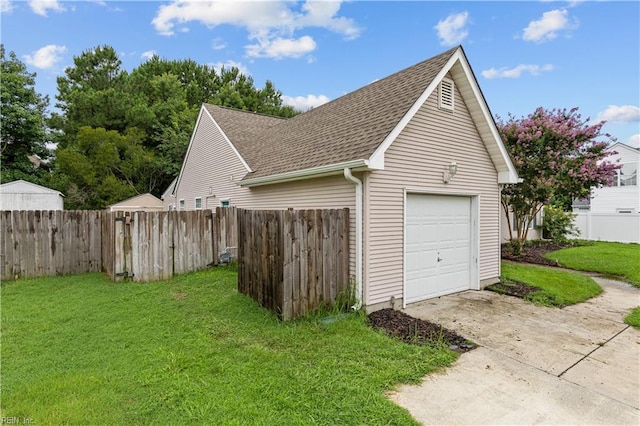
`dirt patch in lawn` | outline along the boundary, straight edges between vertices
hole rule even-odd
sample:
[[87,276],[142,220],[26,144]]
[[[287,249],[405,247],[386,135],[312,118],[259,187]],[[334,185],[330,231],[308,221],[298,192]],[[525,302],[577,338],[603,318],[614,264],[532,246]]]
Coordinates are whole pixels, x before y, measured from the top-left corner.
[[522,298],[524,299],[528,294],[534,293],[541,290],[540,288],[523,283],[518,281],[512,280],[505,280],[499,283],[488,286],[486,289],[498,293],[512,296]]
[[472,342],[445,328],[440,325],[423,320],[415,318],[403,312],[388,308],[376,311],[368,315],[369,324],[375,329],[384,331],[389,335],[410,344],[425,345],[433,345],[444,344],[451,349],[457,352],[462,353],[475,349],[476,345]]
[[556,261],[548,259],[543,256],[547,253],[565,248],[579,246],[584,244],[570,241],[564,242],[542,241],[531,241],[526,243],[521,254],[519,255],[514,254],[513,247],[508,243],[502,244],[502,259],[512,261],[529,263],[548,266],[559,266]]

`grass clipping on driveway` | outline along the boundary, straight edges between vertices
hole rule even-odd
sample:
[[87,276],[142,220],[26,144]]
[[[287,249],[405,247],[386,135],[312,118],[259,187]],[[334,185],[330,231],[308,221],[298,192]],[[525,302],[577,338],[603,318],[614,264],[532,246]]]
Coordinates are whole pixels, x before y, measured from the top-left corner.
[[602,289],[594,280],[589,277],[579,273],[553,268],[539,266],[502,263],[502,283],[488,288],[496,292],[509,293],[503,286],[509,286],[511,282],[523,283],[540,289],[524,295],[524,299],[544,306],[566,306],[582,302],[601,293]]
[[545,257],[556,262],[564,267],[579,270],[603,273],[621,277],[635,286],[640,288],[640,244],[607,242],[593,242],[592,244],[576,247],[563,249],[545,254]]
[[2,283],[2,416],[32,419],[34,424],[170,424],[188,422],[225,424],[416,424],[407,412],[385,398],[384,393],[401,382],[416,383],[426,374],[452,362],[457,354],[443,348],[408,345],[374,331],[367,325],[365,314],[352,314],[326,325],[319,317],[284,323],[236,291],[236,273],[225,268],[174,277],[171,281],[149,284],[113,283],[98,273]]

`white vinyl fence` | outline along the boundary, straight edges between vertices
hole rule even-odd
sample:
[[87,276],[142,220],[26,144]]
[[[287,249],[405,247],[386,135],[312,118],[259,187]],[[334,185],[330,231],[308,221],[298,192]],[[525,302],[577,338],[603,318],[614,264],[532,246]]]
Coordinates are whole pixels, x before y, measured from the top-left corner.
[[634,214],[625,214],[615,213],[611,214],[605,213],[593,213],[589,211],[585,212],[577,212],[574,220],[574,224],[581,233],[577,238],[591,240],[612,241],[630,243],[640,243],[640,215],[636,213]]

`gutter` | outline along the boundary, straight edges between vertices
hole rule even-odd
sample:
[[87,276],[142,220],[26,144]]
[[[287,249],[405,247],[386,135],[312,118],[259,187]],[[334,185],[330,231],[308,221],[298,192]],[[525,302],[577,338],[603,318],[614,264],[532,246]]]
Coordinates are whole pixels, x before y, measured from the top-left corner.
[[358,310],[362,307],[363,301],[363,287],[362,283],[363,269],[363,263],[362,256],[363,246],[362,241],[363,227],[362,223],[363,215],[363,185],[361,180],[352,175],[350,168],[345,167],[343,172],[346,179],[355,185],[356,198],[355,201],[356,209],[355,213],[356,229],[355,242],[356,240],[356,251],[355,255],[356,263],[356,294],[357,300],[356,304],[351,307],[352,310]]
[[247,179],[239,181],[239,185],[243,187],[249,187],[277,183],[314,178],[322,176],[333,175],[340,174],[344,169],[361,168],[369,168],[369,160],[361,159],[346,162],[321,166],[307,169],[299,170],[273,175]]

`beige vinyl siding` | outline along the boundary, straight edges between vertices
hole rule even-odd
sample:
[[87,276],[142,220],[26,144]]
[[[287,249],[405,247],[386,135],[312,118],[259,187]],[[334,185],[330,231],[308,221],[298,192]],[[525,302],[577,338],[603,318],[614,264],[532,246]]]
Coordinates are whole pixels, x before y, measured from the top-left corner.
[[269,185],[259,186],[247,189],[238,192],[237,201],[231,204],[241,207],[251,209],[315,209],[350,208],[350,275],[355,275],[355,186],[340,175],[326,177]]
[[350,208],[350,274],[355,275],[355,187],[341,175],[247,188],[238,184],[247,172],[241,161],[220,132],[209,115],[205,111],[199,121],[176,192],[176,205],[180,199],[185,199],[185,210],[195,210],[195,197],[203,197],[203,208],[210,209],[220,206],[220,201],[229,199],[231,206],[252,209],[288,209]]
[[[439,110],[437,90],[433,93],[385,153],[385,169],[371,172],[367,179],[366,192],[366,204],[369,208],[366,213],[367,256],[364,263],[368,278],[366,285],[366,305],[388,302],[391,296],[402,298],[403,282],[404,188],[425,191],[443,191],[462,192],[479,195],[479,222],[479,280],[499,277],[499,227],[500,217],[499,188],[497,182],[497,173],[461,96],[456,87],[454,111]],[[443,171],[452,160],[458,163],[458,172],[450,183],[443,184]]]
[[108,206],[110,211],[163,211],[163,205],[162,201],[151,194],[148,193],[139,195],[112,205]]
[[217,127],[206,111],[201,111],[201,115],[190,146],[176,192],[176,204],[179,209],[179,200],[184,199],[185,205],[185,210],[195,210],[195,198],[202,197],[202,209],[214,209],[219,206],[222,199],[229,199],[232,206],[239,190],[237,182],[243,178],[247,170]]
[[173,190],[176,183],[174,179],[164,192],[161,197],[163,208],[163,210],[168,211],[173,205],[177,210],[177,200],[173,194]]
[[[542,238],[542,231],[540,227],[542,224],[543,218],[543,214],[542,209],[538,214],[536,218],[536,228],[530,228],[527,235],[527,240],[533,240]],[[500,208],[501,226],[501,232],[502,238],[501,242],[507,242],[510,240],[509,235],[509,224],[506,217],[504,210],[501,204]],[[510,212],[510,224],[514,238],[517,232],[513,229],[514,225],[513,220],[513,214],[514,213]]]

